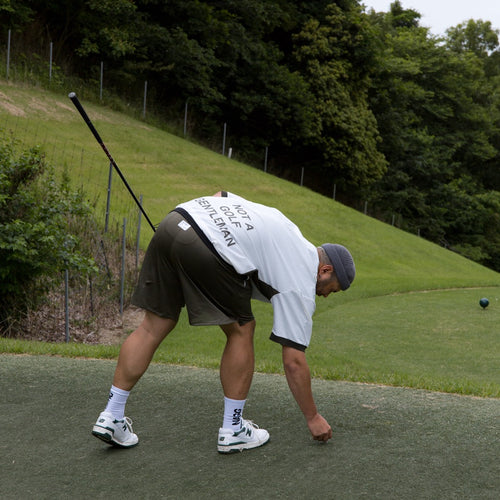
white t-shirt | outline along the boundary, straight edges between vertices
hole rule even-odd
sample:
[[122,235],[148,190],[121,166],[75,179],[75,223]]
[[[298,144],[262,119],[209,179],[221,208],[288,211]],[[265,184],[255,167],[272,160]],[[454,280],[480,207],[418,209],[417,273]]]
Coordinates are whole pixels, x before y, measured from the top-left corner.
[[309,345],[312,331],[312,318],[315,308],[315,299],[317,272],[319,261],[316,247],[304,238],[297,226],[276,209],[252,202],[228,192],[228,197],[202,197],[177,206],[187,211],[213,245],[218,254],[241,275],[258,271],[258,279],[274,290],[264,295],[254,286],[254,298],[267,301],[265,295],[271,296],[270,301],[273,307],[273,332],[272,339],[282,344],[304,349]]

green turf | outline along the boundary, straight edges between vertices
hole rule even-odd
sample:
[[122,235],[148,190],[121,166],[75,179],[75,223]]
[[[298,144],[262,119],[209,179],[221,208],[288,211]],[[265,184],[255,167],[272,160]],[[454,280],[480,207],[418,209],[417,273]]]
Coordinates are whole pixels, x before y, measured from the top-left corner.
[[[487,290],[460,290],[419,292],[377,297],[348,303],[318,315],[316,322],[316,341],[310,351],[311,365],[320,367],[313,373],[328,378],[343,378],[368,382],[379,382],[453,392],[500,397],[500,371],[495,368],[500,357],[498,330],[500,322],[500,287]],[[493,300],[493,308],[484,310],[478,304],[479,298],[487,292]]]
[[98,360],[77,360],[57,357],[0,355],[0,414],[2,418],[2,438],[0,442],[0,497],[4,500],[33,499],[200,499],[214,497],[221,499],[352,499],[411,500],[497,499],[500,486],[498,470],[499,443],[498,428],[500,401],[442,394],[424,391],[340,382],[313,380],[313,387],[319,407],[334,429],[334,438],[325,445],[314,442],[282,376],[256,374],[245,415],[269,430],[272,439],[264,447],[229,456],[216,453],[216,439],[222,413],[222,396],[217,371],[156,364],[152,365],[131,396],[126,409],[141,440],[136,448],[125,450],[111,448],[91,436],[90,431],[106,399],[115,362]]
[[[276,206],[297,223],[306,237],[316,245],[328,240],[345,244],[353,253],[357,268],[357,278],[349,291],[326,299],[318,298],[312,342],[308,354],[313,375],[327,378],[366,381],[496,397],[500,395],[499,371],[496,361],[499,357],[500,311],[500,275],[460,256],[303,188],[232,160],[121,114],[83,102],[90,117],[136,193],[144,195],[144,206],[155,224],[177,203],[193,197],[226,189],[254,200]],[[0,122],[25,144],[42,143],[49,161],[68,166],[70,173],[92,193],[105,197],[109,162],[68,98],[37,89],[18,87],[0,80]],[[178,328],[161,347],[156,356],[156,361],[213,367],[217,367],[224,338],[217,328],[190,328],[184,317]],[[258,328],[256,334],[257,370],[281,373],[280,347],[267,340],[273,323],[270,305],[255,303]],[[49,346],[2,340],[0,349],[6,352],[52,352],[73,356],[115,357],[117,348],[65,345]],[[490,306],[484,312],[477,303],[482,296],[490,297]],[[152,233],[146,226],[142,232],[142,245],[147,245]],[[116,178],[113,185],[117,190],[120,181]]]

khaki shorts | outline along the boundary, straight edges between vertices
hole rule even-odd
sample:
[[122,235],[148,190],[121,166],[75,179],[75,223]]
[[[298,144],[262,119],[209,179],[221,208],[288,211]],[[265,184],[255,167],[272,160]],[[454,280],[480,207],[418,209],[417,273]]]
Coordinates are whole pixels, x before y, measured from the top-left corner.
[[182,307],[186,304],[190,325],[219,325],[237,322],[244,324],[254,319],[251,308],[252,285],[248,276],[241,275],[203,242],[191,225],[178,212],[170,212],[158,227],[148,247],[141,270],[138,283],[132,298],[132,303],[137,306],[163,317],[173,319],[177,321]]

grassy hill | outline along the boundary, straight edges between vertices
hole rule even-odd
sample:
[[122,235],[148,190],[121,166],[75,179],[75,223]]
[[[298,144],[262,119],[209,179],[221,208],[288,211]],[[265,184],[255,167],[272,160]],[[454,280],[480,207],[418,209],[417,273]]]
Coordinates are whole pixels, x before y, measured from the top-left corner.
[[[417,237],[380,222],[314,192],[242,164],[129,117],[82,101],[87,112],[134,191],[143,195],[146,211],[156,225],[175,204],[191,198],[225,189],[258,202],[275,206],[296,223],[311,242],[318,245],[326,241],[341,243],[350,249],[356,262],[357,278],[349,291],[326,299],[318,299],[312,343],[307,353],[315,376],[408,386],[496,397],[500,396],[500,375],[496,365],[499,356],[500,312],[500,274]],[[56,164],[66,164],[78,179],[89,180],[87,190],[106,193],[108,160],[68,98],[37,89],[19,87],[0,80],[0,126],[12,131],[25,145],[42,144],[50,161]],[[218,363],[224,338],[217,328],[189,328],[184,317],[178,328],[158,351],[155,360],[215,367]],[[269,305],[256,303],[257,328],[256,337],[257,371],[281,372],[281,358],[278,346],[267,340],[270,332],[272,311]],[[75,354],[94,355],[91,347],[58,346],[53,349]],[[30,349],[4,340],[0,345],[2,350]],[[152,234],[151,229],[143,225],[142,246],[146,246]],[[483,311],[477,303],[482,296],[490,298],[490,306]]]

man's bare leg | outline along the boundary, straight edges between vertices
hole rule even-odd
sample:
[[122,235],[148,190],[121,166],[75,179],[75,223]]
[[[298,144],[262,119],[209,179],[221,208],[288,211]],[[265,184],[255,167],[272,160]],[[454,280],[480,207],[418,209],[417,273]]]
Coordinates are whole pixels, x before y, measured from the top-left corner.
[[130,391],[147,369],[156,350],[162,341],[175,326],[176,320],[162,318],[150,312],[146,312],[141,325],[126,339],[121,348],[106,409],[100,414],[92,430],[93,435],[109,444],[126,448],[134,446],[138,443],[138,437],[132,430],[131,420],[124,416],[125,407]]
[[250,421],[244,420],[242,415],[247,396],[251,385],[254,369],[254,353],[253,338],[255,327],[255,320],[242,326],[237,323],[220,326],[228,338],[222,357],[220,369],[220,377],[224,393],[224,414],[222,426],[219,430],[218,443],[218,452],[223,453],[230,453],[259,447],[268,442],[269,434],[266,430],[260,429]]
[[242,326],[236,323],[221,326],[227,338],[226,345],[222,356],[220,368],[220,377],[225,397],[237,400],[242,400],[246,399],[251,385],[254,369],[254,353],[253,338],[255,327],[255,321],[252,321]]
[[137,329],[126,339],[121,348],[117,365],[115,371],[113,382],[114,386],[126,391],[130,391],[147,369],[156,350],[160,344],[176,325],[176,321],[166,318],[162,318],[151,312],[146,311],[143,321]]

